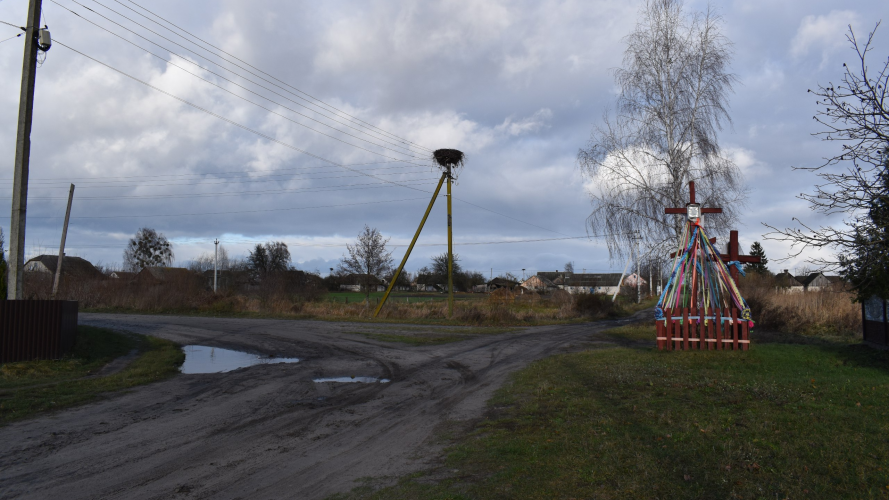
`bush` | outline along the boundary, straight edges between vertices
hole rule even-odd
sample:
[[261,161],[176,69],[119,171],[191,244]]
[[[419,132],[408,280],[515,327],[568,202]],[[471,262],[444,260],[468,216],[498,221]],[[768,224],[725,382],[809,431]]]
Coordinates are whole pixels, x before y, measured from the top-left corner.
[[618,315],[618,311],[616,306],[607,295],[599,294],[579,294],[574,297],[574,310],[581,315],[596,318],[603,318],[614,317]]

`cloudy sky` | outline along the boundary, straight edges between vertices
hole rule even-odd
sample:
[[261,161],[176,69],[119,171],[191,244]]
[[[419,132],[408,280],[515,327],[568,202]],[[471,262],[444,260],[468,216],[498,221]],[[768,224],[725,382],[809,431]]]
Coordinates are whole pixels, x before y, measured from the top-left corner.
[[[44,14],[55,43],[37,73],[26,245],[28,255],[57,252],[69,183],[76,184],[67,253],[108,265],[121,262],[124,245],[139,227],[152,227],[172,239],[178,264],[212,250],[215,237],[234,255],[244,255],[255,242],[285,240],[299,268],[327,273],[366,223],[390,238],[400,259],[440,175],[429,165],[429,149],[457,148],[469,157],[454,189],[454,235],[463,266],[488,273],[556,270],[572,260],[578,272],[621,270],[623,262],[611,262],[603,241],[559,238],[584,236],[590,201],[575,156],[616,96],[612,70],[621,64],[624,37],[634,26],[642,2],[621,0],[551,1],[489,0],[296,2],[291,0],[139,1],[160,19],[127,0],[44,0]],[[724,32],[735,45],[732,70],[740,81],[731,99],[733,126],[720,134],[721,145],[743,170],[751,193],[739,228],[745,249],[766,232],[762,222],[786,227],[794,216],[813,223],[823,222],[795,195],[810,191],[817,178],[790,166],[815,166],[838,147],[815,138],[814,99],[806,90],[841,78],[842,63],[856,60],[845,38],[848,24],[862,36],[889,13],[886,0],[846,2],[811,0],[744,0],[712,3],[724,19]],[[0,204],[10,203],[23,41],[21,37],[0,42],[0,134],[0,158],[5,158]],[[446,249],[445,199],[440,197],[406,269],[412,272]],[[28,0],[1,0],[0,21],[23,25]],[[889,26],[882,26],[875,41],[873,65],[889,56]],[[772,261],[789,253],[783,243],[763,242]],[[799,258],[770,265],[773,270],[801,266]],[[16,35],[18,29],[0,24],[0,40]],[[706,2],[688,1],[688,11],[706,9]],[[551,240],[477,245],[461,244],[513,240]],[[0,223],[8,235],[8,215]]]

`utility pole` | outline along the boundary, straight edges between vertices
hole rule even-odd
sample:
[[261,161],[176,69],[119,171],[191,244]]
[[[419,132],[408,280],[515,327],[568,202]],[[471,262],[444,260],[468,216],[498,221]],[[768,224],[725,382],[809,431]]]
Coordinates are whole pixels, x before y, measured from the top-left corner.
[[63,227],[56,272],[55,274],[52,292],[52,298],[54,299],[57,293],[59,284],[66,241],[66,237],[69,221],[75,186],[72,182],[70,186],[68,201]]
[[451,192],[452,178],[451,165],[448,165],[447,170],[447,220],[448,242],[448,303],[449,317],[453,317],[454,300],[453,279],[453,250],[452,227],[452,197]]
[[218,247],[219,241],[217,237],[214,241],[215,247],[214,273],[214,277],[213,286],[214,293],[216,293],[217,289],[218,264]]
[[635,248],[637,269],[636,276],[637,300],[637,304],[641,302],[641,260],[639,254],[639,240],[641,239],[641,235],[636,231],[634,231],[633,238],[635,242]]
[[24,52],[17,131],[10,227],[10,251],[7,298],[11,300],[20,300],[23,296],[23,278],[27,197],[29,169],[30,142],[38,49],[42,48],[38,39],[42,0],[30,0],[25,32]]

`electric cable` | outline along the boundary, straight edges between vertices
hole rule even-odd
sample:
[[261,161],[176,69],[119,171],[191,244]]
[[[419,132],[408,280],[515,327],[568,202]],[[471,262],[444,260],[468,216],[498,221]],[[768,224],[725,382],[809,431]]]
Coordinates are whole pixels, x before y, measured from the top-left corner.
[[[342,204],[325,205],[317,206],[293,207],[270,209],[246,210],[214,212],[179,214],[151,214],[129,215],[93,216],[71,216],[70,219],[112,219],[135,218],[185,217],[190,216],[225,215],[253,213],[260,213],[288,211],[318,209],[323,208],[335,208],[353,206],[411,201],[426,199],[427,198],[409,198],[411,199],[388,200]],[[64,216],[29,216],[29,219],[57,219],[64,218]],[[4,219],[9,219],[9,217],[1,217]]]
[[[61,42],[56,39],[56,44],[66,48],[91,60],[111,70],[179,101],[193,108],[203,112],[237,127],[285,147],[331,164],[358,174],[373,178],[397,185],[401,185],[396,182],[380,178],[340,164],[277,139],[264,133],[225,117],[175,95],[137,78],[96,59]],[[427,193],[427,191],[404,185],[404,188]],[[390,159],[397,160],[397,158],[383,156]]]
[[[157,43],[92,9],[84,5],[77,0],[70,0],[73,2],[90,11],[108,21],[154,45],[180,58],[184,61],[227,81],[243,89],[299,115],[345,134],[390,150],[395,151],[367,140],[352,135],[313,118],[303,114],[275,101],[255,92],[220,74],[191,61],[187,58]],[[191,72],[152,52],[84,17],[65,6],[59,3],[55,0],[51,0],[52,2],[93,25],[119,38],[129,44],[142,50],[155,57],[160,59],[177,68],[193,76],[219,88],[243,100],[274,113],[267,108],[246,99],[222,87]],[[276,95],[307,109],[307,107],[293,100],[238,73],[207,59],[207,58],[182,45],[159,34],[105,6],[98,2],[94,2],[98,4],[154,34],[188,51],[196,56],[209,62],[226,71],[228,71]],[[361,133],[367,134],[367,132],[362,131],[336,120],[331,120]],[[397,145],[379,138],[388,144],[410,150],[403,146]],[[394,152],[410,156],[416,152],[406,153],[399,151]],[[282,87],[264,79],[263,80],[280,88]],[[422,157],[411,156],[420,160]],[[303,124],[299,124],[305,127],[314,130]],[[325,115],[321,114],[330,120],[331,118]],[[328,135],[321,132],[317,132],[323,135]],[[289,119],[280,114],[278,114],[286,119]],[[293,122],[298,124],[300,122]]]
[[14,36],[1,40],[0,39],[0,43],[2,43],[22,36],[22,33],[21,33]]
[[[221,48],[214,45],[204,40],[190,32],[131,0],[127,0],[132,4],[192,37],[250,67],[323,105],[328,108],[341,114],[355,121],[377,130],[390,136],[395,139],[415,146],[431,153],[433,150],[398,136],[349,114],[335,107],[328,105],[321,100],[293,86],[254,66]],[[188,39],[129,7],[118,0],[113,0],[117,3],[162,27],[182,38],[188,41]],[[189,42],[199,47],[199,45],[190,40]]]
[[[207,193],[195,193],[148,195],[106,196],[78,196],[78,200],[114,200],[161,199],[190,198],[237,196],[246,196],[306,192],[324,192],[387,188],[395,187],[388,184],[380,183],[365,183],[363,184],[349,184],[338,186],[324,186],[308,188],[287,189],[277,190],[221,192]],[[29,200],[67,200],[67,196],[48,197],[34,196],[29,196]],[[414,185],[431,185],[437,182],[425,180],[411,183]],[[0,197],[0,200],[9,200],[11,197]],[[361,186],[351,188],[348,186]]]
[[[166,63],[171,66],[176,68],[239,99],[309,130],[351,146],[376,154],[378,153],[346,141],[334,136],[310,127],[285,115],[246,98],[220,85],[200,76],[169,60],[148,50],[105,28],[91,21],[86,20],[92,24],[133,46]],[[344,131],[299,112],[274,100],[264,96],[219,74],[195,64],[200,68],[258,97],[283,108],[291,112],[348,136],[374,145],[395,153],[404,155],[414,159],[423,159],[418,156],[413,156],[413,152],[405,152],[393,149]],[[189,61],[180,55],[170,52],[186,61]],[[86,19],[67,9],[82,19]]]

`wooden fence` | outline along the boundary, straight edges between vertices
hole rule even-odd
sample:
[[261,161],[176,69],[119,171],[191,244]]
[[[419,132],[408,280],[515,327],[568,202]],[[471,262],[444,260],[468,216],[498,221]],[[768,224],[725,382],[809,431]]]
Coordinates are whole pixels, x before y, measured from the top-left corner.
[[749,350],[749,332],[748,321],[739,318],[737,309],[706,308],[702,318],[699,310],[694,308],[683,308],[675,310],[667,309],[663,312],[666,320],[656,320],[657,334],[657,345],[659,350]]
[[78,315],[78,301],[46,300],[0,300],[0,363],[46,359],[56,359],[73,350],[76,335]]

